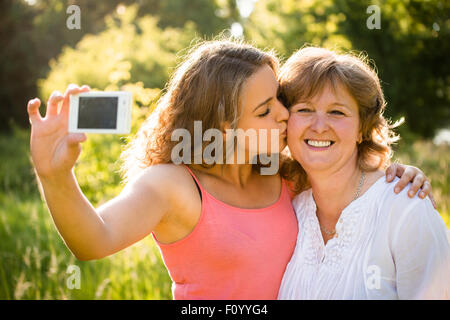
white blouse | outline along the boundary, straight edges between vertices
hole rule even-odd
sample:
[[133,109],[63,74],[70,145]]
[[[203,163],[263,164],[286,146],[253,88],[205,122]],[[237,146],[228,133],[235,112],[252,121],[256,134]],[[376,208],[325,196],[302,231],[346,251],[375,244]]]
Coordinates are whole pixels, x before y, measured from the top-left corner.
[[399,195],[392,192],[396,182],[388,184],[382,176],[362,196],[351,203],[343,210],[336,226],[336,235],[324,245],[316,213],[316,208],[311,189],[296,196],[293,200],[299,226],[296,248],[286,269],[278,295],[278,299],[449,299],[450,283],[450,247],[447,235],[448,229],[439,214],[433,207],[429,199],[409,198],[406,187]]

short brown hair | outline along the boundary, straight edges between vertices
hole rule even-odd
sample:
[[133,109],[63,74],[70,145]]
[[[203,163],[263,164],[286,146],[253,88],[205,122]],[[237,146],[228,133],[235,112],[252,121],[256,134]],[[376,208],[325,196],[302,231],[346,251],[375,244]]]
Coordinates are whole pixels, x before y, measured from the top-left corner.
[[[305,47],[293,54],[282,67],[279,74],[280,88],[280,99],[288,108],[301,100],[311,98],[322,91],[325,85],[330,84],[336,90],[338,84],[343,85],[357,102],[359,113],[362,141],[358,145],[358,164],[361,170],[371,171],[388,166],[392,152],[390,145],[399,138],[391,131],[393,127],[383,116],[386,103],[377,73],[370,65],[366,55],[341,54],[327,49],[315,47]],[[287,177],[297,176],[296,180],[301,180],[305,183],[305,177],[300,178],[302,168],[292,163],[286,163],[281,173]],[[297,186],[297,190],[305,189]],[[300,169],[300,172],[293,172]]]

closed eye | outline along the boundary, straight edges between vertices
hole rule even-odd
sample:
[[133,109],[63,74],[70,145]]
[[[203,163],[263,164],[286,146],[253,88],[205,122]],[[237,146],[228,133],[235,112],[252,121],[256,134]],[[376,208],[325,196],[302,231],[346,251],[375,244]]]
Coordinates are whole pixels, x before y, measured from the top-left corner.
[[330,113],[337,115],[346,115],[344,113],[338,110],[332,110]]
[[261,114],[258,115],[258,117],[263,117],[269,114],[270,112],[270,108],[267,108],[265,112]]
[[302,113],[307,113],[312,112],[312,109],[306,108],[301,108],[296,111]]

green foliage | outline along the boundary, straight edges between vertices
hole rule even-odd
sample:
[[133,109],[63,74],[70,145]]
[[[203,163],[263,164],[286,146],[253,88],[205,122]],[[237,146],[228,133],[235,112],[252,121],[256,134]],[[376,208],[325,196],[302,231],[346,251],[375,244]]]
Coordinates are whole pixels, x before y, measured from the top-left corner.
[[[37,0],[33,7],[23,1],[5,0],[0,3],[0,40],[1,48],[0,106],[3,115],[0,119],[0,131],[10,128],[9,119],[13,119],[23,127],[27,126],[26,101],[37,95],[36,80],[46,78],[50,67],[47,83],[58,85],[52,88],[61,90],[70,78],[95,83],[94,87],[101,89],[111,82],[143,81],[145,87],[162,88],[175,64],[176,53],[188,45],[196,31],[200,37],[216,35],[237,20],[244,25],[246,38],[264,48],[276,48],[285,58],[306,43],[334,48],[364,50],[376,63],[389,104],[386,114],[396,120],[404,115],[411,130],[420,137],[432,137],[437,129],[450,126],[449,61],[450,27],[449,22],[450,2],[442,0],[388,0],[384,1],[358,0],[258,0],[250,19],[240,17],[235,0],[192,0],[188,1],[170,0],[165,1],[151,0],[136,3],[130,0],[114,0],[94,3],[88,0]],[[70,30],[65,27],[67,16],[65,9],[71,4],[79,5],[82,15],[82,30]],[[380,7],[381,29],[367,29],[366,22],[370,14],[366,10],[372,3]],[[41,93],[47,94],[50,89],[40,81]],[[124,22],[123,16],[130,16],[130,10],[135,16]],[[98,73],[90,72],[93,66]],[[108,44],[113,44],[109,51]]]
[[[76,260],[68,250],[55,227],[42,196],[39,192],[31,161],[29,147],[30,131],[13,125],[13,133],[8,135],[0,135],[0,178],[2,182],[0,189],[0,299],[171,299],[171,281],[161,258],[159,250],[150,236],[136,244],[116,254],[98,261],[81,262]],[[118,195],[123,187],[119,172],[120,164],[119,157],[123,147],[153,109],[161,90],[144,88],[143,82],[123,84],[120,88],[133,93],[132,128],[130,136],[90,134],[82,146],[82,152],[74,171],[81,189],[90,202],[96,207]],[[66,270],[71,264],[80,267],[81,289],[69,289],[66,283],[70,275]],[[118,84],[110,83],[105,90],[119,90]]]
[[[229,15],[218,16],[217,13],[222,8],[227,7],[228,3],[221,3],[221,1],[209,0],[192,0],[188,1],[170,0],[161,1],[159,0],[148,0],[139,4],[139,16],[149,15],[148,14],[160,17],[157,25],[163,29],[169,27],[182,28],[188,22],[194,23],[199,31],[201,35],[211,36],[216,34],[229,26]],[[128,4],[136,1],[129,1]]]
[[82,9],[81,30],[69,30],[66,26],[67,15],[66,10],[70,4],[74,4],[74,0],[37,0],[34,6],[27,5],[24,0],[1,0],[0,5],[0,58],[0,109],[2,113],[0,120],[0,131],[7,131],[11,128],[9,120],[13,120],[22,127],[27,127],[28,121],[25,107],[28,100],[37,96],[37,79],[44,77],[49,69],[48,63],[50,59],[57,56],[63,45],[74,46],[84,34],[100,32],[104,27],[104,16],[115,9],[120,0],[112,0],[93,3],[89,0],[77,0],[76,4]]
[[448,94],[450,86],[450,71],[449,56],[445,53],[450,51],[450,26],[448,18],[450,11],[450,2],[438,0],[428,1],[420,1],[416,0],[404,1],[388,0],[379,4],[381,12],[381,30],[370,30],[364,26],[368,15],[363,10],[372,2],[355,0],[347,1],[340,0],[335,2],[338,10],[346,10],[347,19],[338,26],[341,32],[346,34],[356,49],[367,51],[370,58],[376,62],[389,104],[387,115],[396,118],[404,116],[411,130],[422,137],[433,137],[437,129],[450,126],[450,95]]
[[[450,127],[450,66],[448,53],[450,49],[450,26],[448,18],[450,11],[450,2],[441,0],[423,1],[414,0],[406,1],[388,0],[384,1],[358,0],[313,0],[307,1],[285,0],[259,0],[251,18],[245,24],[247,36],[261,47],[275,47],[284,58],[289,57],[292,53],[306,44],[348,50],[364,51],[376,64],[388,103],[386,114],[394,120],[404,116],[413,135],[424,137],[433,137],[437,128]],[[368,29],[366,22],[370,15],[365,11],[372,3],[380,7],[381,29]]]
[[9,128],[11,129],[9,119],[16,119],[23,127],[27,126],[26,110],[19,108],[26,105],[26,98],[22,95],[36,95],[36,80],[40,75],[39,71],[33,67],[40,63],[39,56],[35,54],[35,47],[33,25],[33,11],[26,5],[20,1],[10,0],[0,1],[0,96],[0,109],[2,116],[0,116],[0,131],[4,132]]
[[21,193],[28,194],[36,191],[34,183],[35,179],[34,171],[31,165],[31,158],[27,156],[29,152],[30,131],[21,129],[16,125],[12,124],[12,134],[8,135],[0,135],[0,149],[2,154],[4,155],[0,162],[0,194],[4,194],[9,190],[14,190]]
[[[29,5],[23,0],[1,0],[0,5],[0,68],[0,109],[2,113],[0,120],[0,131],[11,131],[10,119],[22,127],[27,127],[28,121],[25,105],[29,99],[38,96],[37,79],[45,78],[51,67],[49,61],[57,57],[61,52],[63,47],[75,48],[76,44],[84,37],[88,35],[95,35],[108,28],[105,16],[114,16],[114,20],[120,21],[119,17],[126,5],[133,4],[136,9],[136,17],[153,16],[159,29],[173,28],[182,29],[187,25],[188,29],[196,27],[201,36],[205,35],[210,36],[218,33],[230,24],[230,13],[217,15],[216,12],[225,12],[232,0],[191,0],[187,1],[171,0],[148,0],[144,1],[122,0],[95,1],[89,0],[35,0],[35,5]],[[75,29],[71,30],[66,27],[66,21],[69,16],[66,11],[69,6],[75,4],[80,8],[81,16],[81,30]],[[152,77],[146,74],[147,78],[142,80],[148,85],[150,80],[159,83],[164,81],[158,76],[167,72],[166,68],[159,67],[157,76]],[[166,41],[172,45],[180,40],[176,32],[168,32]],[[159,47],[152,53],[159,54]],[[138,70],[141,65],[132,65]],[[99,64],[107,62],[100,59]]]
[[449,168],[450,150],[450,145],[441,145],[437,146],[430,141],[424,141],[418,140],[413,143],[409,143],[405,141],[400,141],[398,146],[395,149],[394,159],[401,163],[413,165],[420,168],[427,176],[431,180],[433,191],[433,196],[437,202],[438,210],[449,228],[450,226],[450,172]]
[[65,47],[58,59],[50,61],[51,69],[47,78],[40,81],[39,84],[42,98],[47,98],[53,90],[63,91],[69,83],[87,84],[102,91],[112,85],[119,87],[128,83],[142,82],[145,87],[156,88],[162,88],[167,80],[170,72],[177,64],[177,53],[188,45],[195,36],[195,28],[191,23],[187,23],[184,29],[167,28],[162,31],[157,25],[157,19],[149,16],[136,19],[137,6],[125,8],[123,14],[115,14],[106,18],[107,29],[96,35],[85,35],[75,48]]
[[[5,152],[0,153],[0,181],[2,181],[0,197],[0,299],[171,299],[171,282],[160,255],[159,250],[150,236],[136,244],[112,256],[96,261],[83,262],[75,260],[59,235],[41,195],[31,166],[29,150],[29,131],[15,127],[14,134],[0,136],[0,149]],[[123,186],[120,184],[118,156],[123,142],[120,136],[112,135],[88,135],[88,140],[84,142],[82,155],[77,163],[75,170],[81,189],[95,207],[119,194]],[[137,93],[133,110],[133,116],[136,121],[133,127],[134,133],[146,114],[147,108],[138,108],[137,104],[151,101],[159,93],[143,89],[140,85],[129,85],[128,89]],[[81,273],[81,289],[71,289],[66,285],[69,275],[66,269],[71,265],[78,265]]]
[[261,47],[273,47],[285,58],[300,48],[306,43],[326,47],[339,47],[343,49],[351,49],[352,45],[345,35],[339,32],[338,25],[340,21],[345,20],[345,15],[341,12],[333,12],[333,2],[329,0],[325,1],[302,1],[288,0],[284,1],[268,0],[260,0],[257,4],[246,26],[246,31],[249,38],[253,40]]
[[[101,260],[84,262],[78,261],[70,253],[61,239],[52,221],[48,210],[36,192],[28,195],[12,191],[0,194],[0,253],[0,299],[136,299],[171,299],[171,282],[160,256],[159,251],[150,237],[116,254]],[[71,265],[77,265],[80,269],[80,289],[69,289],[67,282],[70,276],[66,269]]]

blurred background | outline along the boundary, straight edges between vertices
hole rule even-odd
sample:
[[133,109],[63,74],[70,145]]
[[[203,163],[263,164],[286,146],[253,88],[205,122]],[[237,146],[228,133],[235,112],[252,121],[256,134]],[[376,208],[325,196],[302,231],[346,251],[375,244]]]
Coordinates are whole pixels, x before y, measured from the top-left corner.
[[[143,120],[152,112],[166,82],[188,47],[199,39],[210,39],[220,34],[243,38],[262,49],[275,49],[283,61],[306,43],[330,48],[367,53],[376,65],[388,103],[386,115],[394,121],[404,118],[405,122],[397,131],[403,139],[395,146],[394,160],[420,167],[431,180],[438,210],[446,223],[450,227],[450,176],[448,168],[450,152],[450,1],[441,0],[371,0],[152,0],[144,1],[112,0],[106,1],[70,0],[1,0],[0,6],[0,299],[171,299],[170,279],[160,257],[159,251],[150,237],[117,254],[99,261],[82,262],[75,259],[61,240],[38,190],[30,159],[29,149],[30,127],[26,110],[27,101],[35,96],[46,102],[52,90],[64,91],[69,83],[86,84],[97,90],[130,90],[134,96],[132,134],[136,132]],[[123,187],[119,173],[119,154],[131,136],[89,134],[75,170],[81,189],[95,207],[118,195]],[[80,10],[80,29],[67,28],[73,11],[66,12],[70,5],[77,5]],[[71,264],[80,267],[80,289],[70,286]],[[45,116],[45,102],[39,111]],[[379,10],[367,9],[374,4]]]

